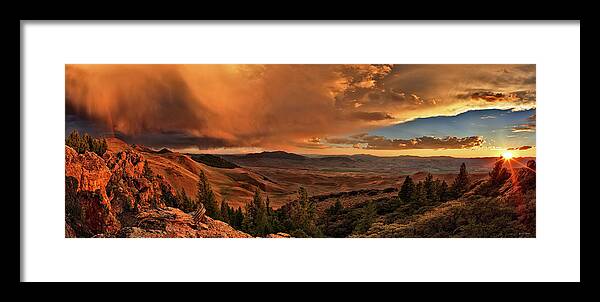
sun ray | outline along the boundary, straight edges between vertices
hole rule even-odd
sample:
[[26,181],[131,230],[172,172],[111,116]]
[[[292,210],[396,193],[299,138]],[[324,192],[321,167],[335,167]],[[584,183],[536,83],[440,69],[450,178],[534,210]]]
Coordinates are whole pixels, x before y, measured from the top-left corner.
[[516,163],[521,166],[521,167],[529,170],[535,173],[536,173],[536,170],[532,169],[524,164],[513,158],[513,159],[509,160]]
[[502,156],[504,160],[511,160],[509,159],[513,158],[513,153],[509,151],[507,151],[502,153]]

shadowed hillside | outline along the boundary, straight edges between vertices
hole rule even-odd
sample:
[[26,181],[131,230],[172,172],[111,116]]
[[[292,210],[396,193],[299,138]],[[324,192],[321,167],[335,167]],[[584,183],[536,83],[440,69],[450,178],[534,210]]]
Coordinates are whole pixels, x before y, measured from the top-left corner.
[[212,167],[230,169],[238,168],[239,166],[221,158],[221,157],[209,154],[185,154],[187,155],[195,161]]
[[[215,155],[188,155],[165,149],[158,151],[139,145],[130,145],[116,138],[96,139],[86,135],[75,135],[65,141],[79,149],[65,146],[65,225],[66,237],[291,237],[535,237],[535,161],[530,160],[524,165],[517,159],[496,159],[487,173],[470,173],[465,163],[460,164],[458,173],[434,174],[422,171],[408,175],[367,172],[339,172],[289,168],[241,167]],[[270,156],[274,160],[331,163],[351,163],[371,157],[345,157],[299,158],[283,151],[250,155],[267,161]],[[205,226],[199,227],[191,215],[199,208],[206,208]]]

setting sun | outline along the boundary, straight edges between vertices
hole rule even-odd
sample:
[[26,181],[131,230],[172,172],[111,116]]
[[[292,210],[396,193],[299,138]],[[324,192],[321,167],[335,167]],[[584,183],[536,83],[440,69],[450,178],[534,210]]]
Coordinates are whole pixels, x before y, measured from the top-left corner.
[[502,157],[506,160],[508,160],[512,158],[513,156],[512,152],[507,151],[503,153],[502,152]]

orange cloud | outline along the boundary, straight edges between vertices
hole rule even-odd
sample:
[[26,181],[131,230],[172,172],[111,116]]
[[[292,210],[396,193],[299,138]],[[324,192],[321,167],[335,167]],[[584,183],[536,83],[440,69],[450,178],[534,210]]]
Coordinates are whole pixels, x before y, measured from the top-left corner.
[[512,132],[535,132],[536,130],[536,116],[535,114],[530,116],[527,119],[527,123],[514,126],[512,129]]
[[527,150],[532,148],[532,146],[523,146],[519,147],[509,148],[506,150]]
[[340,138],[329,138],[325,141],[330,144],[347,145],[351,145],[355,148],[361,149],[382,150],[398,150],[421,149],[466,149],[480,146],[484,143],[484,139],[478,136],[462,137],[464,138],[454,137],[450,137],[441,138],[426,136],[410,139],[390,139],[383,136],[379,136],[364,134],[359,134],[348,137]]
[[[325,148],[323,144],[309,139],[319,137],[339,137],[350,133],[367,132],[375,128],[422,117],[457,114],[471,109],[494,108],[519,108],[535,107],[535,65],[300,65],[296,64],[274,65],[65,65],[66,107],[68,115],[91,121],[114,132],[150,146],[217,148],[258,147],[274,149],[301,148]],[[493,102],[458,96],[472,94],[477,91],[491,91],[505,95],[513,95]],[[437,141],[429,142],[425,138],[417,145],[435,147]],[[373,142],[369,142],[373,148],[384,147]]]

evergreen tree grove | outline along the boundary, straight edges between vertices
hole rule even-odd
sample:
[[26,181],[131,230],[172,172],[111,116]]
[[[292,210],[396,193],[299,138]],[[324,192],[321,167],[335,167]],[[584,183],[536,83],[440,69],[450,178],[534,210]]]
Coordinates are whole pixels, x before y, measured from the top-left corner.
[[308,194],[305,188],[301,187],[300,186],[298,194],[298,200],[292,203],[291,209],[289,215],[289,219],[291,223],[290,227],[293,233],[314,237],[319,237],[321,233],[317,226],[317,215],[315,202],[309,199]]
[[272,233],[272,228],[269,213],[270,210],[268,209],[266,204],[261,198],[259,189],[257,188],[252,202],[248,203],[246,206],[246,213],[244,216],[243,225],[243,229],[248,232],[254,235],[263,236]]
[[231,216],[230,215],[231,209],[228,205],[227,201],[225,199],[221,201],[220,214],[222,222],[223,221],[230,224],[231,220]]
[[216,199],[204,171],[200,171],[199,176],[197,197],[197,201],[203,204],[206,210],[206,215],[214,219],[221,220],[220,212],[220,208],[218,207]]
[[96,139],[85,133],[81,136],[77,130],[73,130],[65,140],[65,144],[71,147],[77,152],[81,154],[87,151],[93,152],[100,156],[104,154],[108,148],[106,140],[104,138],[100,139]]

